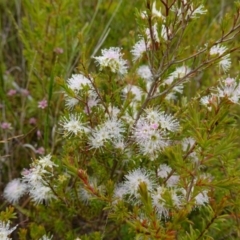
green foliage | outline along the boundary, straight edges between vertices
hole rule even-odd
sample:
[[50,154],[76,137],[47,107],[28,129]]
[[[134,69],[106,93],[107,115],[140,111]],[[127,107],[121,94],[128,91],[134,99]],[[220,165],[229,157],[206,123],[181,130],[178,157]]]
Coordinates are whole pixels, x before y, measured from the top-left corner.
[[[28,194],[11,202],[14,206],[6,207],[7,201],[1,206],[0,223],[14,220],[19,226],[14,238],[22,240],[47,238],[68,240],[149,239],[185,240],[208,239],[240,239],[240,217],[239,107],[232,95],[239,94],[237,75],[239,67],[238,57],[239,45],[239,2],[223,1],[205,1],[206,12],[194,15],[194,9],[201,7],[202,1],[171,0],[167,1],[138,0],[131,2],[124,0],[116,1],[99,0],[83,1],[74,0],[34,1],[25,0],[21,1],[0,1],[0,9],[2,33],[0,43],[0,165],[1,191],[12,179],[22,177],[28,185]],[[174,131],[163,127],[175,121],[169,118],[163,122],[150,122],[151,131],[161,129],[162,139],[167,146],[160,146],[151,154],[151,145],[146,149],[136,139],[138,123],[148,118],[152,109],[176,119],[180,127]],[[100,49],[120,46],[128,73],[119,75],[113,68],[119,69],[114,57],[104,64],[95,57],[101,55]],[[69,79],[72,74],[81,74],[89,83],[77,90],[72,87]],[[146,49],[138,60],[132,60],[133,45],[142,38]],[[28,177],[39,167],[44,188],[39,185],[30,186]],[[114,129],[110,140],[105,140],[108,129],[103,127],[107,120],[116,120],[122,123],[119,131],[122,138],[116,142],[119,127],[109,122],[107,127]],[[138,71],[142,65],[147,65],[151,76],[147,81]],[[73,119],[83,124],[81,132],[76,124],[70,131],[66,126]],[[211,53],[212,48],[223,45],[224,53]],[[78,103],[68,109],[66,99],[74,100]],[[51,198],[43,200],[46,188],[51,191]],[[136,101],[137,91],[131,91],[132,86],[140,88],[140,97]],[[157,145],[158,135],[154,134],[149,141]],[[47,166],[40,162],[46,160],[47,153],[51,153]],[[7,194],[5,189],[2,196],[7,200],[11,200]],[[96,136],[102,127],[104,131],[100,138]],[[31,190],[39,191],[35,199]],[[100,148],[93,145],[99,140]],[[160,170],[166,165],[170,170]],[[147,129],[142,138],[148,135]],[[224,59],[226,68],[221,63]],[[229,60],[231,69],[226,64]],[[207,103],[202,99],[207,96]]]
[[16,217],[16,213],[14,212],[14,208],[10,206],[11,207],[8,207],[3,211],[0,212],[0,220],[4,222],[7,222],[8,220],[15,219]]

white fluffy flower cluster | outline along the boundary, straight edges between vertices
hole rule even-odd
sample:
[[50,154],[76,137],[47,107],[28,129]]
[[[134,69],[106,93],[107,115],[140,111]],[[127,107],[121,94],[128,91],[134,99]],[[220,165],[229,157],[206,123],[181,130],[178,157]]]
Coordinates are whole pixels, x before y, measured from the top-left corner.
[[144,40],[143,38],[139,38],[141,39],[137,42],[136,43],[133,47],[131,51],[131,52],[133,56],[133,61],[136,61],[141,58],[143,54],[147,51],[147,45]]
[[108,49],[103,49],[101,50],[102,56],[94,57],[93,57],[99,65],[101,70],[104,68],[110,68],[111,72],[120,74],[122,75],[127,73],[127,61],[122,58],[123,54],[121,53],[121,49],[117,47],[112,47]]
[[159,152],[167,146],[169,145],[168,136],[169,132],[175,132],[179,130],[179,124],[177,120],[173,118],[173,116],[160,111],[151,109],[147,109],[145,115],[140,117],[136,125],[133,129],[133,137],[135,141],[139,147],[140,152],[148,157],[153,160],[157,158]]
[[32,164],[30,169],[29,170],[25,169],[22,173],[23,177],[23,181],[27,183],[28,187],[29,194],[32,200],[37,204],[41,203],[44,201],[48,201],[54,198],[54,197],[53,193],[51,189],[47,184],[45,178],[49,177],[52,174],[48,171],[53,169],[53,167],[57,167],[57,165],[51,161],[51,156],[50,154],[46,156],[41,158]]
[[228,77],[220,82],[220,86],[217,89],[217,93],[216,95],[221,98],[226,98],[232,102],[233,103],[238,103],[240,98],[240,87],[239,83],[236,82],[236,79]]
[[106,143],[110,143],[117,148],[124,146],[123,139],[123,134],[125,130],[123,123],[120,119],[117,119],[117,115],[119,111],[116,107],[108,108],[110,116],[108,116],[103,123],[98,125],[94,128],[89,127],[85,126],[88,124],[82,122],[82,115],[78,114],[70,114],[69,117],[63,117],[59,124],[61,124],[64,135],[69,137],[76,136],[80,138],[85,135],[88,139],[88,143],[90,147],[95,149],[103,147]]
[[191,71],[192,70],[188,67],[186,66],[182,66],[177,68],[176,68],[164,82],[166,85],[170,85],[175,81],[173,80],[181,79],[188,75]]
[[5,222],[0,221],[0,239],[3,240],[10,240],[13,238],[9,238],[9,236],[17,227],[17,226],[10,228],[10,222],[5,223]]
[[151,71],[148,65],[144,65],[140,66],[137,70],[137,74],[143,79],[147,81],[149,81],[153,80],[153,76]]
[[[158,26],[156,22],[152,27],[153,41],[154,39],[154,41],[159,43],[160,41],[158,34]],[[147,39],[147,46],[150,47],[152,43],[151,34],[150,35],[150,30],[148,27],[145,31]]]
[[212,107],[212,105],[216,105],[220,103],[220,99],[224,98],[227,99],[233,103],[239,103],[240,97],[240,86],[238,82],[237,82],[235,78],[232,78],[228,77],[228,78],[221,80],[219,86],[215,89],[213,89],[213,91],[210,95],[202,97],[200,100],[200,103],[208,108],[209,111],[211,111]]
[[82,96],[81,95],[84,88],[87,92],[87,100],[85,95],[85,99],[86,103],[90,109],[94,106],[97,105],[98,101],[97,96],[93,89],[92,83],[92,79],[90,78],[85,77],[83,74],[73,74],[67,81],[67,85],[69,89],[70,89],[74,92],[75,96],[69,96],[69,94],[67,93],[63,94],[65,95],[65,106],[70,110],[72,110],[79,102]]
[[[190,78],[186,77],[191,71],[191,69],[189,67],[185,66],[181,66],[181,67],[176,68],[169,76],[166,80],[165,78],[163,85],[166,86],[171,86],[176,80],[180,80],[184,78],[187,78],[185,79],[187,80],[182,82],[184,83]],[[182,93],[183,91],[183,85],[182,83],[173,87],[170,93],[169,92],[166,98],[168,100],[175,99],[176,92],[177,93]]]
[[210,112],[212,109],[212,104],[215,104],[219,102],[219,99],[215,96],[212,94],[211,94],[207,96],[203,96],[200,100],[200,102],[203,106],[207,107],[207,108]]
[[166,164],[161,164],[158,169],[157,174],[158,177],[162,179],[165,179],[166,185],[168,187],[172,187],[176,186],[179,180],[179,176],[175,174],[171,174],[171,175],[169,174],[173,171],[171,167]]
[[[139,41],[136,42],[131,51],[131,52],[133,56],[133,60],[134,62],[141,58],[145,52],[147,52],[151,47],[153,43],[152,44],[152,40],[153,40],[158,43],[160,42],[160,40],[158,32],[158,26],[156,22],[152,27],[153,39],[151,39],[150,29],[148,27],[145,31],[145,35],[147,36],[139,36]],[[162,25],[161,28],[161,32],[160,36],[165,40],[167,40],[169,32],[169,29],[164,25]],[[144,40],[146,37],[146,41]]]
[[51,155],[49,155],[42,157],[34,162],[29,170],[24,169],[22,173],[22,179],[15,179],[7,184],[4,190],[4,198],[11,203],[17,203],[24,194],[28,193],[33,201],[37,204],[41,203],[44,201],[48,201],[54,198],[51,188],[47,186],[45,178],[52,174],[49,171],[56,167],[57,165],[51,161]]
[[125,181],[119,185],[117,187],[115,190],[115,195],[116,199],[121,199],[125,196],[127,195],[129,196],[131,200],[138,200],[139,198],[139,194],[138,192],[140,183],[145,183],[148,191],[149,192],[153,191],[154,187],[156,186],[156,182],[153,181],[152,173],[149,172],[144,169],[139,168],[139,169],[134,170],[129,173],[125,176]]
[[[158,11],[156,5],[156,1],[154,1],[152,5],[151,14],[152,18],[153,18],[165,19],[165,15],[164,17],[161,12],[161,8],[160,7]],[[146,11],[143,11],[141,14],[142,19],[146,19],[148,16]]]
[[141,153],[145,155],[149,156],[150,159],[154,160],[158,155],[159,151],[160,151],[167,146],[168,146],[168,141],[167,137],[166,132],[159,128],[159,123],[149,123],[146,119],[142,118],[140,118],[134,128],[133,133],[133,137],[135,141],[139,147]]
[[131,99],[132,101],[131,100],[131,105],[135,105],[134,104],[139,102],[141,101],[144,96],[145,98],[145,94],[140,87],[133,85],[129,84],[125,86],[122,91],[123,95],[126,98],[130,93],[132,97]]
[[[169,36],[171,32],[170,28],[166,26],[166,20],[165,16],[161,13],[161,8],[157,9],[156,5],[156,1],[154,1],[152,5],[151,13],[151,17],[162,21],[162,23],[160,27],[157,23],[157,22],[154,23],[151,30],[148,28],[145,29],[145,34],[139,36],[139,39],[133,47],[131,51],[131,52],[133,56],[133,60],[134,62],[142,57],[144,53],[151,49],[153,44],[158,43],[160,43],[161,39],[164,41],[168,40]],[[148,16],[149,17],[146,11],[143,11],[141,14],[142,19],[147,20]]]
[[[144,82],[142,82],[146,85],[140,87],[135,85],[129,84],[124,87],[122,91],[124,97],[126,98],[126,97],[130,92],[133,97],[131,100],[131,104],[129,104],[133,107],[136,107],[140,101],[141,102],[145,98],[147,94],[145,93],[149,91],[153,81],[154,77],[149,66],[145,65],[141,65],[137,70],[137,74],[140,78],[144,80]],[[158,91],[158,89],[156,89],[155,93],[159,92]]]
[[59,124],[63,127],[62,128],[64,136],[71,136],[73,135],[80,136],[85,133],[85,134],[89,132],[89,129],[84,125],[86,124],[82,123],[82,116],[79,114],[71,114],[67,117],[63,117],[60,122]]
[[103,147],[106,142],[110,142],[114,144],[116,144],[122,140],[123,138],[123,134],[125,130],[124,131],[123,123],[119,120],[115,118],[108,118],[104,123],[98,126],[93,130],[92,129],[91,135],[89,138],[89,143],[92,148],[98,148]]
[[[226,47],[219,44],[217,45],[213,45],[215,46],[211,47],[210,51],[210,55],[214,56],[222,56],[221,58],[220,59],[219,64],[218,62],[220,68],[222,68],[224,72],[226,72],[230,69],[231,65],[231,61],[230,54],[226,54],[226,55],[223,54],[227,51],[227,48]],[[222,55],[225,55],[223,56]]]
[[[152,31],[148,28],[145,29],[145,36],[139,36],[139,39],[133,47],[131,51],[131,52],[133,56],[133,61],[136,61],[141,58],[144,53],[149,49],[150,49],[152,44],[152,40],[159,43],[161,41],[160,40],[158,32],[158,26],[156,21],[152,27]],[[161,13],[161,9],[157,10],[156,5],[156,1],[154,1],[152,5],[152,11],[151,16],[154,18],[162,19],[164,22],[165,18]],[[167,38],[167,30],[164,24],[161,27],[161,37],[166,40]],[[141,13],[142,19],[147,19],[147,14],[145,11]],[[152,32],[152,37],[150,33],[150,32]],[[145,38],[146,40],[146,41],[144,40]],[[152,38],[153,36],[153,40]]]
[[176,13],[176,14],[180,20],[181,19],[184,18],[186,20],[190,18],[191,19],[195,19],[199,18],[200,15],[203,15],[207,13],[207,11],[204,6],[202,4],[197,7],[196,7],[191,3],[190,3],[186,0],[184,0],[182,5],[179,8],[175,3],[172,7],[171,10]]
[[14,204],[18,203],[19,199],[25,194],[26,194],[28,189],[28,185],[25,183],[20,179],[14,179],[8,183],[5,188],[3,194],[4,198],[9,202],[13,204]]
[[84,87],[89,86],[91,89],[91,81],[83,75],[81,74],[74,74],[67,80],[67,84],[70,89],[77,93],[83,89]]
[[[155,210],[160,218],[169,218],[169,212],[173,206],[175,209],[179,209],[181,206],[183,201],[182,200],[183,197],[182,194],[181,190],[177,188],[168,188],[160,186],[152,193],[152,203],[155,208]],[[168,202],[167,200],[164,195],[168,195]],[[169,200],[170,198],[170,202]]]
[[[157,178],[152,177],[155,175],[151,172],[141,168],[136,169],[128,173],[124,178],[124,182],[120,183],[115,189],[114,195],[116,204],[120,200],[126,199],[137,204],[138,204],[140,200],[140,196],[139,189],[141,183],[144,183],[147,189],[148,193],[151,197],[152,203],[156,212],[160,218],[167,218],[170,216],[169,212],[174,209],[178,209],[182,208],[187,201],[195,202],[195,207],[199,207],[209,203],[208,191],[206,190],[200,191],[194,195],[188,195],[189,199],[186,199],[187,195],[187,190],[182,188],[178,186],[179,182],[179,176],[172,173],[174,172],[171,167],[166,164],[163,164],[159,166]],[[162,185],[158,185],[159,180],[156,178],[162,179],[165,183]],[[193,188],[189,190],[193,193]],[[206,178],[204,175],[202,178]]]
[[51,161],[51,156],[50,154],[46,156],[41,158],[32,164],[30,169],[29,170],[25,169],[22,173],[23,177],[23,181],[27,183],[28,187],[29,194],[32,200],[37,204],[41,203],[44,201],[48,201],[54,198],[53,192],[46,182],[45,178],[47,178],[52,175],[51,174],[49,170],[53,170],[53,167],[57,167],[57,165]]

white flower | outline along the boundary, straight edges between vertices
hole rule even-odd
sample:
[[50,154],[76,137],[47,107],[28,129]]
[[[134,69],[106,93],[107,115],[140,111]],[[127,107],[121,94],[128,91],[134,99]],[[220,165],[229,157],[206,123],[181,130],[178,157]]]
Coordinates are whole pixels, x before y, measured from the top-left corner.
[[225,55],[219,62],[219,66],[223,69],[224,72],[230,71],[229,70],[231,66],[231,63],[230,54]]
[[140,118],[137,123],[133,130],[133,136],[135,140],[139,147],[140,152],[141,152],[145,155],[149,156],[150,159],[153,160],[157,157],[159,152],[168,145],[168,142],[166,137],[166,133],[158,129],[158,123],[150,123],[142,118]]
[[209,198],[207,194],[209,193],[207,192],[209,191],[205,190],[204,191],[200,193],[195,197],[195,201],[196,205],[201,206],[205,204],[209,203]]
[[134,97],[133,96],[133,101],[140,101],[142,100],[142,96],[144,96],[144,94],[140,88],[134,85],[131,85],[130,84],[126,85],[123,89],[122,92],[125,97],[129,94],[127,93],[131,93]]
[[56,164],[51,161],[51,156],[52,158],[51,154],[46,155],[48,156],[40,157],[39,161],[38,159],[38,164],[40,164],[42,168],[48,167],[53,168],[53,166],[57,166]]
[[143,65],[139,67],[137,71],[137,74],[142,78],[148,81],[149,81],[153,80],[153,76],[151,71],[148,65]]
[[[164,20],[165,18],[161,13],[161,9],[160,7],[159,12],[156,8],[156,1],[154,1],[152,5],[152,16],[153,18],[156,17]],[[141,18],[143,19],[147,19],[148,16],[146,11],[142,11],[144,12],[141,12]]]
[[109,67],[112,72],[115,73],[123,74],[127,73],[127,61],[122,58],[123,54],[121,52],[120,53],[121,49],[117,47],[112,47],[108,49],[103,49],[101,50],[102,56],[96,57],[92,57],[96,60],[100,66],[100,70],[102,70],[104,68]]
[[55,198],[52,191],[50,187],[44,185],[40,182],[39,182],[32,186],[33,187],[29,190],[29,194],[32,201],[37,204],[43,203],[45,201],[47,202],[54,198]]
[[72,110],[74,107],[75,106],[79,103],[79,100],[73,97],[71,97],[66,94],[64,94],[65,100],[65,107],[66,105],[67,109]]
[[125,178],[125,182],[124,182],[123,187],[124,189],[120,190],[124,192],[124,191],[132,197],[138,198],[139,196],[138,189],[139,191],[139,184],[141,183],[145,183],[147,187],[147,189],[150,193],[152,191],[155,185],[151,178],[151,174],[144,169],[139,169],[141,168],[134,170],[126,175],[124,178]]
[[189,17],[194,19],[199,17],[199,15],[203,15],[207,13],[207,11],[203,5],[201,4],[200,6],[195,9],[192,9],[192,11],[190,15],[191,16]]
[[95,91],[90,91],[87,97],[86,108],[85,106],[84,112],[88,114],[91,112],[93,107],[98,105],[99,101],[98,96]]
[[89,138],[89,144],[90,144],[92,148],[98,148],[103,147],[106,142],[110,140],[113,141],[118,141],[122,139],[122,135],[124,132],[124,130],[123,125],[121,121],[116,119],[117,118],[111,118],[113,119],[108,118],[105,122],[92,131],[92,135]]
[[161,115],[160,111],[159,111],[155,109],[149,108],[145,110],[146,115],[144,116],[145,120],[146,120],[150,123],[154,123],[159,124],[160,118],[160,113]]
[[[220,59],[219,64],[219,65],[223,70],[225,72],[226,72],[230,69],[231,65],[231,63],[230,54],[228,54],[224,56]],[[217,45],[213,45],[215,46],[211,47],[210,51],[210,55],[217,55],[222,56],[228,49],[226,47],[219,44]]]
[[167,130],[173,132],[174,132],[178,131],[180,127],[179,123],[172,115],[164,113],[165,112],[161,112],[159,118],[159,122],[162,129]]
[[211,94],[207,96],[203,96],[200,100],[200,102],[203,106],[207,107],[207,108],[210,112],[212,109],[212,105],[215,104],[215,105],[219,103],[219,96],[214,95]]
[[52,236],[48,237],[47,235],[43,235],[39,240],[50,240],[54,237]]
[[93,197],[90,192],[85,189],[86,188],[81,187],[79,190],[79,197],[82,201],[84,204],[88,205],[89,201]]
[[48,173],[44,168],[43,170],[42,166],[36,164],[34,165],[33,165],[31,169],[27,170],[26,168],[22,173],[23,177],[23,181],[29,184],[31,185],[29,186],[34,186],[38,184],[36,183],[42,182],[40,183],[44,182],[43,178],[44,174]]
[[[160,41],[158,35],[157,23],[155,23],[152,28],[153,37],[153,41],[154,40],[159,43]],[[150,30],[148,27],[145,32],[147,37],[148,42],[147,43],[148,48],[150,45],[151,47],[152,41],[150,31]]]
[[148,16],[146,11],[142,11],[141,14],[140,14],[142,19],[147,19]]
[[219,44],[217,45],[213,45],[215,46],[211,47],[210,51],[210,55],[220,55],[225,54],[223,53],[227,51],[227,48],[226,47]]
[[164,82],[166,85],[171,85],[175,79],[179,79],[183,78],[191,72],[191,69],[186,66],[184,66],[176,68],[174,72],[173,71],[170,75]]
[[[119,112],[120,114],[120,109],[114,106],[109,106],[108,109],[109,114],[111,118],[113,118],[117,119]],[[106,115],[107,117],[107,114]]]
[[170,176],[170,177],[167,181],[166,183],[167,187],[172,187],[176,186],[179,181],[179,178],[181,178],[177,175],[174,175]]
[[157,191],[153,192],[151,196],[152,198],[152,203],[156,210],[160,218],[165,217],[163,218],[168,218],[169,216],[169,210],[166,205],[165,201],[162,196],[167,189],[163,187],[159,187],[158,186]]
[[91,81],[83,75],[81,74],[73,74],[72,77],[67,80],[67,84],[69,88],[77,93],[78,92],[83,89],[84,86],[91,86]]
[[161,28],[161,36],[164,40],[168,40],[169,30],[165,25],[162,25]]
[[168,132],[169,131],[173,132],[179,130],[179,122],[170,115],[164,113],[157,110],[147,109],[145,116],[140,117],[138,121],[133,130],[133,136],[136,143],[140,146],[140,151],[145,155],[149,156],[151,160],[155,159],[160,151],[167,146],[168,146],[169,142],[167,138]]
[[152,16],[155,17],[159,18],[164,20],[165,18],[161,13],[161,9],[160,7],[159,12],[156,8],[156,1],[154,1],[152,5]]
[[10,240],[13,238],[9,238],[9,235],[18,227],[16,226],[12,228],[10,228],[10,223],[9,221],[6,223],[2,221],[0,221],[0,239],[3,240]]
[[140,39],[133,47],[131,51],[131,52],[133,56],[133,61],[135,61],[139,59],[141,56],[142,58],[143,53],[147,51],[147,47],[145,42],[144,39]]
[[124,129],[123,125],[121,121],[116,119],[117,118],[110,118],[105,121],[105,122],[102,126],[103,129],[107,132],[108,132],[110,138],[113,139],[118,140],[122,138],[122,134],[124,133]]
[[125,150],[126,146],[123,140],[124,139],[120,139],[113,141],[114,147],[117,149],[121,150],[123,152]]
[[9,202],[14,204],[18,202],[21,197],[27,192],[27,188],[28,188],[27,184],[22,182],[21,179],[14,179],[8,183],[5,188],[3,194],[4,198]]
[[172,170],[172,168],[165,164],[161,164],[159,167],[158,171],[157,172],[158,177],[163,178],[169,177],[168,176],[169,174]]
[[194,146],[196,142],[193,138],[189,137],[188,138],[184,138],[182,141],[182,147],[183,151],[186,151],[190,149]]
[[199,17],[199,15],[202,15],[207,13],[207,11],[203,5],[202,4],[196,8],[194,8],[193,4],[188,4],[185,0],[180,8],[178,6],[174,5],[173,4],[172,11],[176,12],[176,15],[181,19],[182,19],[184,15],[185,20],[189,19],[187,18],[194,19],[195,19]]
[[145,119],[150,123],[154,124],[158,124],[163,130],[167,130],[173,132],[178,131],[180,127],[179,123],[171,114],[167,114],[163,112],[160,112],[157,110],[148,109],[145,111],[146,113]]
[[81,121],[82,116],[81,115],[71,114],[70,113],[69,117],[63,117],[61,121],[60,120],[60,125],[62,126],[64,133],[65,136],[78,135],[83,133],[87,133],[89,131],[84,125]]
[[[171,190],[171,195],[174,206],[177,206],[175,207],[180,208],[180,207],[182,204],[183,195],[182,197],[182,191],[179,191],[179,189],[173,188]],[[181,192],[181,195],[178,194],[180,193],[176,194],[178,193],[176,192]]]
[[167,94],[166,99],[167,100],[175,100],[177,97],[177,95],[175,94],[180,93],[180,94],[183,93],[183,84],[180,84],[172,88],[170,92]]
[[122,200],[125,195],[128,194],[127,189],[123,183],[119,183],[121,184],[118,184],[114,191],[114,198],[117,200]]
[[93,148],[98,148],[103,147],[106,142],[106,141],[110,140],[110,138],[108,132],[105,131],[105,129],[100,127],[101,128],[94,129],[92,132],[90,137],[89,138],[89,145]]
[[[200,103],[204,106],[208,107],[209,108],[210,103],[211,105],[211,100],[212,96],[210,95],[206,96],[204,96],[200,99]],[[211,110],[211,107],[210,108]]]
[[51,156],[50,154],[46,156],[39,159],[32,163],[31,167],[29,170],[25,169],[22,173],[22,176],[23,182],[27,184],[28,188],[28,195],[29,193],[31,199],[37,204],[41,203],[44,201],[48,201],[55,197],[53,193],[51,188],[47,186],[47,177],[52,175],[53,174],[45,169],[46,168],[53,168],[53,166],[58,166],[51,161]]
[[221,86],[217,88],[217,97],[224,98],[226,97],[227,98],[232,102],[234,103],[238,103],[240,96],[240,87],[239,85],[234,78],[228,78],[226,79],[221,81],[220,85]]

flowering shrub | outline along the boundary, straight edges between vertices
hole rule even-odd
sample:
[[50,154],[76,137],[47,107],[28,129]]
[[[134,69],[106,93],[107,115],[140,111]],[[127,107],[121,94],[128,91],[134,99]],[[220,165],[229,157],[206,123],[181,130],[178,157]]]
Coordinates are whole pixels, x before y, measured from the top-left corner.
[[[62,144],[60,154],[51,153],[33,159],[29,167],[22,170],[21,177],[11,180],[6,186],[3,193],[5,200],[15,206],[21,212],[37,222],[41,222],[50,233],[37,227],[34,223],[29,227],[36,239],[187,239],[239,239],[239,181],[238,122],[237,109],[240,98],[240,87],[237,77],[230,73],[232,62],[231,54],[240,48],[229,44],[240,31],[240,5],[236,4],[236,13],[215,40],[199,39],[198,44],[191,46],[187,37],[198,20],[207,16],[208,12],[204,5],[197,1],[154,1],[146,0],[143,9],[136,13],[139,30],[136,42],[129,50],[118,47],[103,48],[99,54],[93,55],[92,60],[96,65],[91,72],[85,62],[81,61],[75,73],[67,79],[57,78],[65,103],[65,108],[58,121],[58,131]],[[9,223],[0,222],[0,235],[8,236],[17,227],[9,228]],[[218,72],[210,84],[203,81],[209,70]],[[44,99],[38,103],[38,108],[46,109],[49,103]],[[5,131],[11,129],[11,124],[4,121],[1,125]],[[27,239],[23,227],[20,232],[21,239]],[[33,203],[32,208],[26,207],[28,201]],[[3,216],[10,215],[6,210]]]

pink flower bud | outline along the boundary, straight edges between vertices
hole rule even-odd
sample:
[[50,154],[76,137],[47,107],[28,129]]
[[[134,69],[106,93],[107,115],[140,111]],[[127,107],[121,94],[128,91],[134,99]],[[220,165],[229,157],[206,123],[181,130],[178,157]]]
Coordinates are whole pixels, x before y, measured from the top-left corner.
[[9,96],[13,96],[18,92],[14,89],[10,89],[7,94]]
[[48,100],[44,99],[43,100],[38,102],[38,108],[45,109],[48,105],[47,101]]
[[40,130],[37,130],[37,135],[38,139],[40,139],[42,135]]
[[45,149],[43,147],[39,147],[36,151],[37,154],[44,155],[45,153]]
[[34,125],[36,125],[37,121],[37,119],[35,118],[30,118],[29,120],[29,124]]
[[4,129],[11,129],[12,128],[11,123],[6,122],[2,122],[4,123],[1,123],[1,128]]

